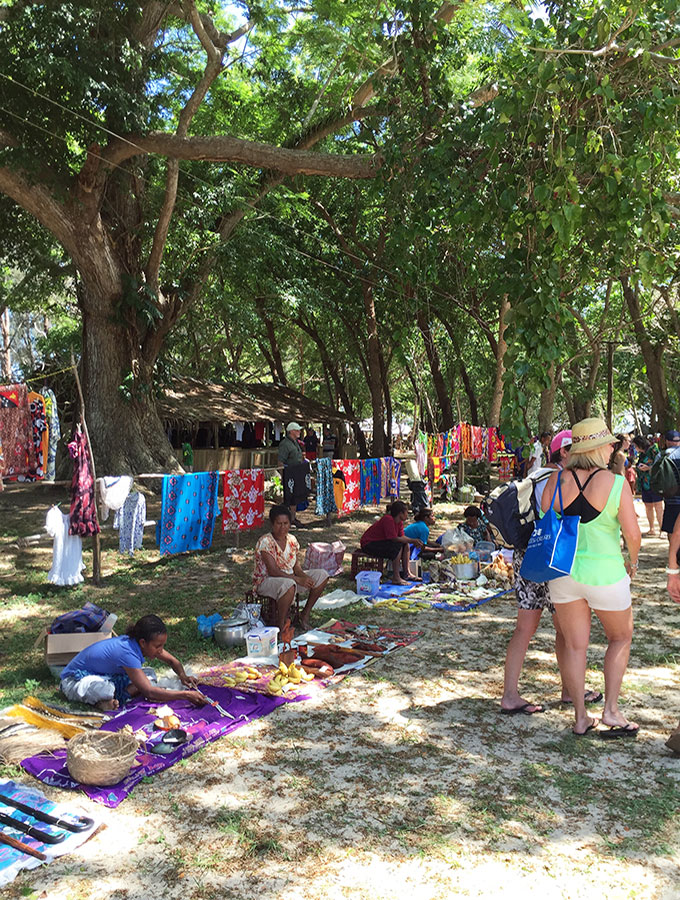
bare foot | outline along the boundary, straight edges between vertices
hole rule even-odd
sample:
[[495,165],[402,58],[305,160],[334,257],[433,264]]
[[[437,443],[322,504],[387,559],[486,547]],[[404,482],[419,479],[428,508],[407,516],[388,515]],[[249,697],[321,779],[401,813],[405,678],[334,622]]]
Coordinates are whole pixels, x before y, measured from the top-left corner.
[[594,718],[586,717],[582,722],[576,722],[572,730],[575,736],[582,736],[596,728],[599,723],[599,720]]
[[395,585],[406,585],[410,583],[400,578],[396,579],[392,578],[392,584]]
[[501,709],[510,712],[521,709],[523,714],[530,715],[544,711],[544,707],[540,704],[537,704],[527,700],[517,693],[516,695],[503,696],[501,700]]
[[603,712],[602,717],[602,724],[612,728],[626,728],[630,727],[631,731],[639,729],[639,724],[628,720],[619,712],[612,714]]
[[96,704],[97,708],[103,711],[109,711],[118,709],[119,703],[115,698],[110,700],[103,700]]

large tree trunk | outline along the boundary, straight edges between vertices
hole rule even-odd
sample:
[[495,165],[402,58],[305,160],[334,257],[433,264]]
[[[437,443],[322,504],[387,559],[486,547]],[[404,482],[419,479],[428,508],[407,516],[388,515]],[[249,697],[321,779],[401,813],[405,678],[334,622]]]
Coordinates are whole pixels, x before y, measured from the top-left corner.
[[422,306],[418,306],[416,314],[417,324],[422,336],[438,403],[441,413],[441,430],[446,431],[453,427],[455,421],[449,392],[446,386],[440,363],[439,355],[426,313]]
[[647,331],[643,321],[639,298],[638,290],[632,287],[627,276],[622,276],[620,280],[625,300],[628,308],[636,338],[644,360],[651,393],[652,412],[651,419],[653,429],[663,430],[675,426],[676,411],[670,407],[665,371],[663,365],[663,356],[666,346],[665,340],[654,344]]
[[144,472],[177,471],[179,467],[155,407],[152,385],[155,357],[142,358],[136,323],[122,315],[123,275],[107,241],[86,252],[88,241],[83,239],[83,251],[77,263],[82,280],[77,287],[83,322],[82,378],[87,422],[98,475],[137,474]]

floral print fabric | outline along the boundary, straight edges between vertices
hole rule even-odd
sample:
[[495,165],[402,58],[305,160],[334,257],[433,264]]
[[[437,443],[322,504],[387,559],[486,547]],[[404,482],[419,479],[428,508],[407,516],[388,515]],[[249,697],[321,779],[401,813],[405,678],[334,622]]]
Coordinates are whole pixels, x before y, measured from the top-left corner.
[[77,431],[72,441],[68,446],[69,452],[73,460],[73,474],[71,488],[70,526],[69,532],[72,536],[77,534],[82,536],[95,534],[100,532],[100,527],[97,520],[95,501],[95,487],[88,448],[85,436],[81,431]]
[[360,506],[360,460],[333,460],[333,467],[341,470],[345,478],[345,488],[343,493],[341,515],[345,515],[357,510]]
[[224,472],[223,490],[224,496],[222,519],[222,532],[262,527],[264,516],[264,469],[242,469]]
[[27,387],[23,384],[14,384],[0,387],[0,441],[2,442],[4,459],[0,473],[6,480],[24,479],[38,470],[38,459],[33,438],[33,421],[29,404]]

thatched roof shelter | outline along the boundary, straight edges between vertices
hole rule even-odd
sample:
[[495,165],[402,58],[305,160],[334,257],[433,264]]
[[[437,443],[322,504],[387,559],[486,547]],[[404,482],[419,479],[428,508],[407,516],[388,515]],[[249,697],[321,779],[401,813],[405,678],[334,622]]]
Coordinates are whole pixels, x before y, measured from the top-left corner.
[[345,415],[303,395],[289,387],[271,383],[248,383],[229,385],[206,382],[192,377],[175,380],[172,387],[166,389],[158,401],[159,414],[165,422],[180,427],[209,422],[221,425],[243,421],[247,422],[262,421],[286,423],[292,421],[323,423],[338,423],[348,421]]

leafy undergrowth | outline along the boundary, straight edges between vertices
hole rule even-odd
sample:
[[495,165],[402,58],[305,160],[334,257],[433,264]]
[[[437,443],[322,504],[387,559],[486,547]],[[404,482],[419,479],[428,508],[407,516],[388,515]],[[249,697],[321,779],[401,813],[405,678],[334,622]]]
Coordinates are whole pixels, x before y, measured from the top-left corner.
[[[501,717],[498,712],[505,648],[515,622],[514,601],[505,598],[465,614],[424,612],[408,616],[354,606],[339,612],[345,618],[425,631],[424,638],[306,703],[290,705],[214,744],[154,779],[145,780],[117,810],[100,809],[108,828],[73,855],[19,877],[5,893],[9,898],[48,897],[52,900],[129,900],[156,897],[206,900],[252,896],[299,900],[478,897],[581,898],[676,898],[680,764],[662,744],[676,722],[680,609],[669,602],[663,588],[664,542],[646,539],[635,594],[636,633],[622,696],[623,709],[643,727],[637,741],[605,741],[571,735],[569,710],[560,705],[551,620],[545,614],[527,657],[522,683],[525,695],[548,706],[544,715]],[[211,552],[161,560],[152,546],[130,560],[118,556],[111,532],[104,535],[104,585],[59,590],[44,584],[51,554],[48,544],[17,551],[11,545],[18,535],[38,531],[44,510],[38,501],[8,513],[8,504],[18,504],[19,492],[0,495],[5,534],[10,521],[15,531],[3,540],[0,577],[3,703],[19,699],[28,691],[55,700],[57,688],[33,643],[37,632],[57,614],[90,599],[120,614],[120,630],[144,612],[159,612],[170,624],[170,648],[186,661],[205,666],[230,656],[197,637],[195,616],[216,609],[225,614],[249,586],[255,535],[243,536],[238,551],[226,553],[233,541],[218,534]],[[373,515],[365,511],[326,530],[316,523],[298,533],[301,543],[340,537],[350,549]],[[595,622],[589,651],[588,685],[602,689],[604,636]],[[461,507],[437,506],[440,528],[458,520]],[[3,767],[0,775],[22,778],[17,767]],[[48,795],[69,800],[72,795],[47,788]],[[337,585],[352,585],[347,575]]]

